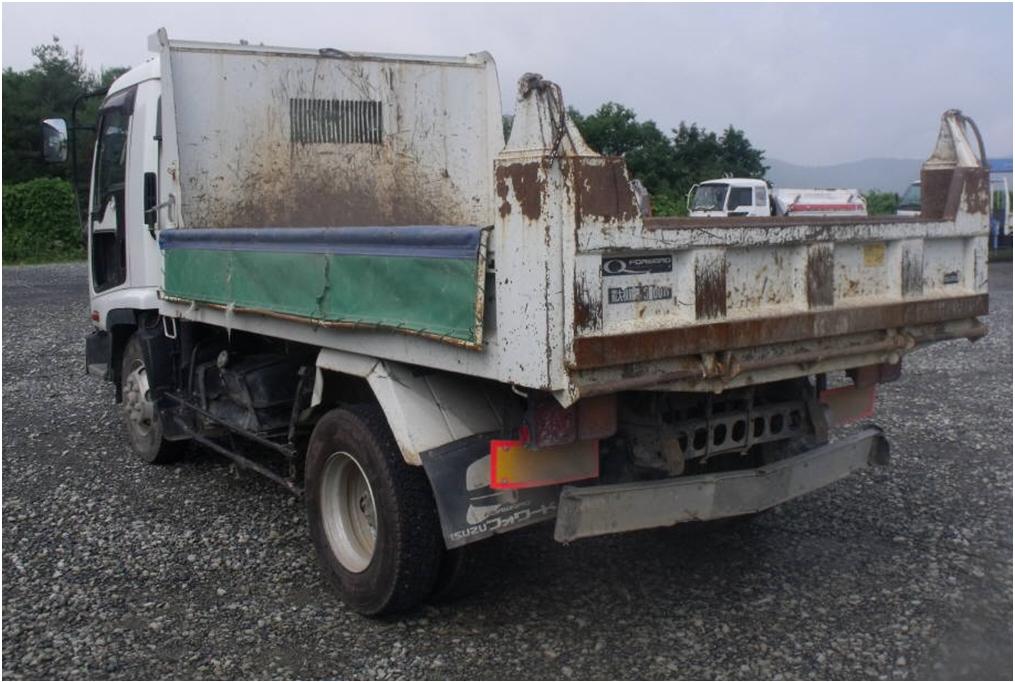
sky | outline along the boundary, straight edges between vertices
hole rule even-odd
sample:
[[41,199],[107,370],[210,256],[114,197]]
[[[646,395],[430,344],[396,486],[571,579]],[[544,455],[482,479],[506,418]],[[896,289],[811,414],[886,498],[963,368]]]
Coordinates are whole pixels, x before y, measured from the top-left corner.
[[566,102],[587,114],[606,101],[620,102],[667,131],[685,120],[718,131],[732,124],[770,157],[806,165],[826,165],[868,158],[924,158],[931,152],[943,110],[957,107],[977,121],[990,157],[1010,157],[1013,143],[1013,19],[1011,3],[959,4],[551,4],[175,4],[3,3],[2,58],[3,68],[26,69],[32,65],[31,48],[58,36],[65,45],[82,47],[89,68],[133,65],[147,58],[147,36],[163,25],[172,38],[348,50],[447,55],[489,51],[497,61],[505,114],[513,111],[517,77],[536,71],[561,84]]

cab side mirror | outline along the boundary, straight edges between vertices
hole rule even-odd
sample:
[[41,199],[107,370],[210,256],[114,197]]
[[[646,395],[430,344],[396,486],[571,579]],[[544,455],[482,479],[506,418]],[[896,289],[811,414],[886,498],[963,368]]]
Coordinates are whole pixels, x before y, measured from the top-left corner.
[[68,138],[67,125],[65,119],[55,118],[42,121],[43,157],[45,161],[51,163],[61,163],[67,161],[67,150]]

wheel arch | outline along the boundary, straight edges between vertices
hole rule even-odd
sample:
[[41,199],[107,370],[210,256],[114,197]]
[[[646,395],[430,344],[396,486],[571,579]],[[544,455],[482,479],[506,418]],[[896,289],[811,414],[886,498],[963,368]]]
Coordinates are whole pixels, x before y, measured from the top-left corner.
[[115,388],[115,399],[118,404],[122,401],[121,378],[121,366],[124,350],[130,338],[137,331],[139,324],[139,316],[147,312],[131,309],[113,309],[106,312],[105,325],[110,340],[105,379],[112,382]]
[[342,403],[363,402],[364,396],[378,404],[392,432],[404,460],[411,465],[421,465],[421,453],[482,433],[501,432],[518,424],[521,418],[521,408],[516,397],[506,385],[482,379],[385,360],[359,354],[322,348],[317,357],[312,407],[337,405]]

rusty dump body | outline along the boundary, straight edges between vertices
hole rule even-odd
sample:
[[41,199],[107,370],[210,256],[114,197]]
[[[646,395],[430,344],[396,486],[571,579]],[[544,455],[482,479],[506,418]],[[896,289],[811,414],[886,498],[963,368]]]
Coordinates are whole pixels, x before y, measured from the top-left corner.
[[[685,286],[660,285],[659,300],[635,301],[617,315],[608,313],[610,285],[600,280],[600,292],[588,284],[592,272],[575,289],[572,371],[589,381],[582,394],[676,383],[690,389],[713,389],[754,382],[753,373],[786,376],[796,371],[846,365],[863,359],[897,362],[903,353],[922,343],[958,337],[975,339],[987,331],[975,318],[988,313],[982,220],[970,218],[986,215],[986,169],[958,169],[935,184],[941,193],[929,199],[927,212],[922,217],[673,219],[647,217],[641,226],[642,240],[654,242],[651,254],[665,253],[672,267],[685,266]],[[617,249],[602,232],[587,237],[588,250],[603,263],[643,251],[630,242]],[[666,273],[647,273],[627,277],[641,296],[647,282],[666,281]],[[682,319],[686,324],[662,328],[645,320],[653,315]],[[925,178],[940,172],[924,171]]]
[[[310,305],[280,312],[267,303],[163,297],[163,314],[263,333],[319,346],[552,393],[564,407],[583,397],[628,390],[713,392],[855,367],[898,362],[905,353],[922,344],[952,338],[978,338],[987,330],[977,318],[987,313],[988,173],[966,139],[967,120],[959,112],[945,112],[936,149],[923,167],[924,213],[918,217],[807,218],[789,217],[679,219],[642,216],[625,162],[594,153],[566,114],[559,87],[532,73],[521,78],[510,138],[504,142],[496,67],[487,53],[458,58],[398,57],[162,41],[161,48],[164,195],[171,207],[163,228],[390,228],[483,230],[480,263],[471,268],[457,309],[438,311],[447,318],[469,318],[462,333],[339,311],[327,318]],[[389,272],[405,280],[407,272],[391,259]],[[426,302],[445,306],[438,292]],[[369,298],[347,290],[351,302]],[[362,286],[362,277],[340,286]],[[342,289],[332,282],[329,297]]]
[[[905,353],[922,344],[952,338],[978,339],[987,329],[976,317],[987,314],[986,271],[988,172],[970,153],[964,134],[965,119],[957,112],[946,112],[937,149],[922,171],[926,205],[922,216],[707,218],[640,217],[623,161],[593,155],[568,127],[547,139],[565,140],[558,161],[528,159],[507,163],[514,137],[498,161],[497,180],[501,217],[512,217],[531,231],[546,230],[546,246],[555,246],[549,215],[560,225],[563,262],[563,364],[574,394],[584,397],[634,389],[710,392],[870,364],[897,364]],[[542,119],[553,121],[553,103]]]

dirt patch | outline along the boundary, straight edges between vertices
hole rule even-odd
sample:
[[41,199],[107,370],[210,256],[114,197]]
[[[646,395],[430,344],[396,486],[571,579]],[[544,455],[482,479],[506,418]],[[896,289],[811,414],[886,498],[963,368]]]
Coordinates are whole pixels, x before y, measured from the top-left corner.
[[727,309],[727,263],[724,256],[713,259],[702,259],[697,261],[695,265],[695,310],[697,319],[704,319],[725,317]]
[[574,326],[576,331],[593,331],[602,328],[602,301],[600,297],[594,296],[591,287],[584,276],[579,276],[575,282],[574,293]]
[[808,253],[806,276],[807,286],[807,299],[809,307],[824,306],[832,305],[834,301],[834,251],[830,245],[819,245],[809,248]]

